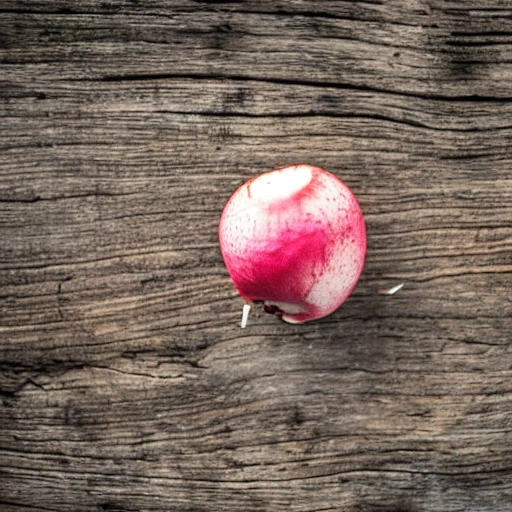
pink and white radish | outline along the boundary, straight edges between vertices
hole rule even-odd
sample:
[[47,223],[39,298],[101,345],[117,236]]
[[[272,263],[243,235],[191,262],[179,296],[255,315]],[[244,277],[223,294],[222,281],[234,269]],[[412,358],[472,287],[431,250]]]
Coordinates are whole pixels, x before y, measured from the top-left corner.
[[[262,174],[246,182],[231,196],[222,213],[219,228],[220,247],[228,271],[240,295],[249,305],[255,302],[263,302],[266,311],[276,314],[288,323],[300,323],[324,317],[337,309],[354,290],[363,269],[366,251],[366,233],[363,215],[356,199],[348,187],[336,177],[320,168],[308,165],[293,165]],[[249,306],[245,306],[242,327],[246,324]]]

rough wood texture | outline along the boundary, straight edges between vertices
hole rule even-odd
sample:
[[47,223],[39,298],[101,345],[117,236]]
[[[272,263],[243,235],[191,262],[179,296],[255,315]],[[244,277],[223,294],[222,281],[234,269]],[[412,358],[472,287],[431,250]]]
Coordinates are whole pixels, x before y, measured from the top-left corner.
[[[512,511],[512,5],[500,0],[281,1],[93,0],[2,0],[0,7],[0,505],[1,511],[99,511],[489,512]],[[245,332],[239,329],[241,306],[223,266],[217,242],[217,222],[224,203],[235,188],[253,174],[298,161],[320,165],[344,179],[357,194],[367,219],[369,246],[366,269],[353,297],[332,316],[303,326],[284,325],[271,315],[253,315]],[[378,295],[375,290],[404,281],[405,287],[393,297]]]

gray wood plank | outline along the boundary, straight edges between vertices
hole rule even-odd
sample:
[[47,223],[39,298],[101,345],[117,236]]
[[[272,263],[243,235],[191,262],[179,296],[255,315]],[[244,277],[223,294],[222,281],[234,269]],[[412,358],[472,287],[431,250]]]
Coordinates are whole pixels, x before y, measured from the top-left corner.
[[[512,510],[512,352],[512,149],[512,10],[507,2],[370,1],[366,2],[174,1],[3,1],[0,10],[0,505],[1,511],[197,511],[490,512]],[[285,325],[268,315],[253,310],[247,330],[238,328],[242,304],[229,280],[217,244],[217,224],[223,206],[235,188],[252,175],[294,162],[313,163],[336,174],[354,189],[366,217],[369,244],[365,271],[352,297],[330,317],[300,326]],[[404,288],[394,296],[381,296],[376,290],[404,282]]]

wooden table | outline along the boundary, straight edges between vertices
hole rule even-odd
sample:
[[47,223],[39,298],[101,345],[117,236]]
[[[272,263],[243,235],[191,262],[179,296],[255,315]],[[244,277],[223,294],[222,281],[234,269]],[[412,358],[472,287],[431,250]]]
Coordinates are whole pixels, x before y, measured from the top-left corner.
[[[90,511],[496,512],[512,510],[512,3],[498,0],[282,1],[100,0],[1,0],[0,13],[0,508],[1,512]],[[244,331],[239,326],[242,305],[224,267],[217,241],[218,218],[227,199],[244,180],[258,173],[298,161],[318,165],[336,174],[354,190],[365,213],[369,243],[366,267],[355,293],[336,313],[320,321],[293,327],[254,310]],[[403,282],[405,287],[392,297],[376,292]]]

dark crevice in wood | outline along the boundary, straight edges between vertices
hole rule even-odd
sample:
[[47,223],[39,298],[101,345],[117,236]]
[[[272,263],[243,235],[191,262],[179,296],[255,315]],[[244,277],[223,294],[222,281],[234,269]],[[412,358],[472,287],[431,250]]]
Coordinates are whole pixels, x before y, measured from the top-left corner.
[[512,31],[498,31],[480,32],[476,31],[472,32],[468,31],[452,31],[451,34],[454,37],[465,37],[469,38],[486,37],[512,37]]
[[102,81],[107,82],[122,82],[185,79],[198,80],[244,82],[248,81],[297,86],[305,86],[321,88],[330,88],[344,90],[352,90],[362,92],[382,93],[428,100],[434,100],[450,102],[483,103],[512,103],[512,96],[489,96],[477,94],[461,95],[443,95],[436,93],[419,93],[358,85],[346,83],[274,78],[263,78],[250,75],[246,76],[236,75],[194,74],[157,73],[159,74],[141,74],[109,75],[96,79],[71,79],[67,81],[88,82]]
[[204,4],[208,5],[213,4],[215,5],[220,4],[243,4],[245,0],[191,0],[194,2],[200,4]]
[[[39,195],[27,198],[16,198],[2,197],[0,194],[0,203],[33,203],[41,201],[47,201],[51,202],[56,201],[63,201],[77,199],[82,199],[100,197],[125,197],[138,195],[137,192],[124,193],[120,192],[95,191],[93,192],[82,194],[74,194],[68,195],[47,197]],[[106,218],[101,220],[107,220]]]
[[[312,109],[297,113],[292,113],[258,114],[247,112],[236,112],[236,110],[232,110],[224,112],[216,111],[194,111],[158,110],[154,113],[163,114],[186,115],[197,115],[224,118],[247,118],[280,119],[309,118],[322,117],[336,119],[354,119],[367,120],[365,119],[394,123],[419,128],[442,132],[465,133],[477,133],[482,132],[508,130],[512,129],[512,125],[507,125],[488,128],[487,127],[445,128],[430,125],[409,119],[400,119],[378,114],[357,114],[332,112],[322,109]],[[487,153],[485,156],[492,155]]]
[[0,506],[13,507],[19,507],[20,511],[31,510],[38,512],[55,512],[55,508],[48,508],[37,505],[33,505],[22,502],[7,501],[1,498],[0,499]]
[[[442,154],[437,157],[441,160],[456,161],[474,161],[478,159],[485,159],[496,156],[501,154],[498,152],[492,152],[472,153],[464,151],[457,154],[449,155],[444,155]],[[509,155],[505,152],[507,158],[508,160]]]
[[52,10],[47,10],[39,9],[36,7],[32,9],[12,8],[2,8],[0,5],[0,14],[28,15],[40,15],[44,16],[48,15],[53,16],[59,16],[57,15],[65,16],[73,14],[80,14],[93,15],[93,12],[85,11],[77,11],[66,8],[65,9],[59,8]]
[[[372,22],[380,22],[381,20],[374,12],[370,11],[363,16],[361,15],[361,11],[355,11],[350,13],[350,15],[343,15],[320,10],[316,11],[310,10],[300,10],[295,11],[289,10],[280,7],[275,10],[265,10],[261,9],[255,10],[239,9],[219,12],[227,14],[243,14],[261,16],[273,16],[292,17],[298,19],[303,18],[307,19],[320,20],[346,21],[355,22],[353,21]],[[407,23],[403,21],[395,19],[386,21],[387,24],[395,26],[417,26],[417,24]],[[360,7],[365,5],[383,5],[383,2],[378,1],[374,2],[359,2],[353,2]]]
[[[458,41],[450,40],[445,42],[448,46],[457,47],[485,47],[500,46],[508,44],[512,44],[512,41],[506,41],[508,42],[500,41]],[[489,65],[489,61],[483,59],[479,61],[464,61],[467,65],[477,63]],[[511,61],[498,60],[501,64],[506,63]]]
[[28,198],[6,198],[0,197],[0,203],[34,203],[39,201],[43,199],[40,196],[36,195],[35,196]]
[[[456,58],[452,58],[450,62],[455,65],[462,67],[468,67],[468,73],[471,66],[477,66],[479,65],[484,66],[488,66],[489,62],[482,59],[479,60],[475,59]],[[512,60],[500,60],[498,63],[502,65],[505,64],[511,64]],[[459,54],[452,54],[455,55]]]

